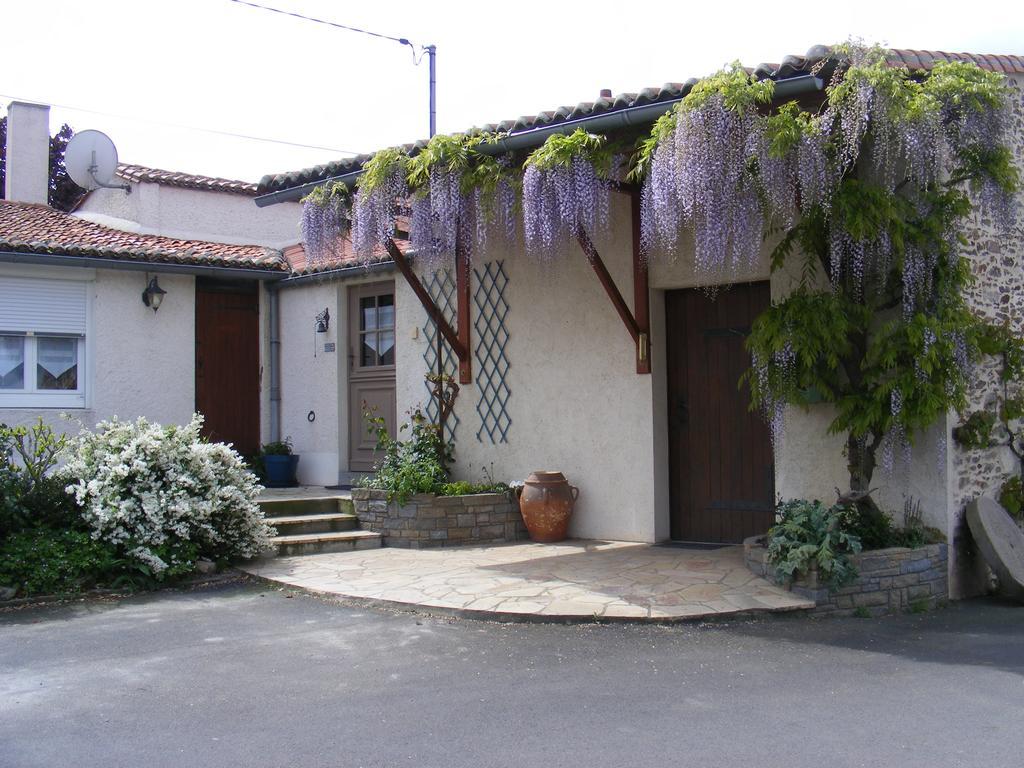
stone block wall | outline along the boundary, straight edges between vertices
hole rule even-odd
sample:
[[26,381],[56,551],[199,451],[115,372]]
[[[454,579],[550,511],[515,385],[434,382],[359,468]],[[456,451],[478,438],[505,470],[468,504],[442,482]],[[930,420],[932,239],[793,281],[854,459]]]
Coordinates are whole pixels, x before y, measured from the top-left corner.
[[[1018,193],[1018,212],[1016,224],[1010,232],[1003,232],[986,212],[976,208],[965,228],[967,243],[960,252],[970,261],[976,280],[966,291],[966,297],[973,311],[990,322],[999,325],[1007,324],[1016,335],[1024,335],[1024,190]],[[997,498],[1006,479],[1019,471],[1019,464],[1009,448],[967,449],[953,442],[951,469],[951,519],[947,535],[952,543],[951,562],[954,599],[984,593],[989,584],[988,571],[974,545],[965,521],[965,506],[980,495]],[[989,358],[979,362],[971,372],[966,413],[983,409],[995,412],[1004,393],[999,376],[1000,361]],[[1009,76],[1011,92],[1008,126],[1009,145],[1019,168],[1024,169],[1024,75]],[[1012,386],[1010,396],[1018,394]]]
[[748,567],[757,575],[788,587],[795,593],[815,601],[815,614],[851,615],[860,609],[874,616],[896,613],[919,607],[930,609],[948,600],[948,547],[944,542],[913,549],[899,547],[863,552],[850,557],[859,575],[852,583],[834,591],[818,583],[816,572],[786,585],[777,578],[772,565],[767,562],[767,550],[760,536],[744,542],[745,558]]
[[352,496],[355,512],[363,529],[380,533],[385,546],[412,548],[421,548],[463,545],[490,545],[526,539],[527,535],[516,497],[502,494],[482,494],[446,497],[429,494],[416,494],[404,505],[388,501],[386,492],[372,489],[353,489]]

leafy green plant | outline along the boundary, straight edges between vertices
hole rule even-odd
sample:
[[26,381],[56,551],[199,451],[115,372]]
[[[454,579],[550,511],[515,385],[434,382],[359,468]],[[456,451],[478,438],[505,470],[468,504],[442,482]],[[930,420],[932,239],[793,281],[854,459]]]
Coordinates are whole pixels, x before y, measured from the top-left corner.
[[65,492],[66,479],[62,474],[53,472],[66,442],[65,436],[56,433],[39,419],[33,426],[10,427],[0,424],[0,537],[38,526],[81,528],[79,511],[72,497]]
[[853,616],[857,618],[871,618],[871,614],[868,608],[863,606],[859,606],[854,609]]
[[14,455],[21,465],[16,468],[25,478],[30,488],[40,481],[57,465],[59,456],[67,442],[66,436],[55,432],[39,418],[34,425],[11,427],[0,423],[0,457]]
[[791,579],[808,574],[812,569],[816,569],[824,583],[833,588],[838,588],[856,577],[856,571],[848,556],[861,551],[861,541],[851,531],[851,509],[844,506],[825,507],[820,501],[809,501],[796,499],[780,503],[777,509],[777,522],[768,533],[767,557],[780,578]]
[[437,495],[444,496],[456,496],[495,493],[509,493],[509,487],[507,483],[493,482],[475,483],[467,481],[454,481],[456,482],[443,483],[437,487],[436,491]]
[[430,422],[420,408],[414,408],[409,415],[409,421],[399,425],[399,433],[409,431],[409,439],[404,441],[389,435],[384,418],[369,412],[364,413],[364,418],[377,443],[377,449],[381,454],[372,475],[360,481],[363,486],[387,491],[389,500],[396,498],[399,504],[405,504],[411,496],[420,493],[435,493],[447,480],[445,465],[451,459],[452,451],[450,444],[443,440],[438,426]]
[[1006,480],[1000,489],[999,502],[1007,512],[1019,519],[1024,518],[1024,485],[1019,475],[1015,475]]
[[19,594],[24,596],[74,593],[100,585],[112,585],[120,572],[120,560],[114,545],[95,540],[87,533],[80,531],[60,531],[44,528],[24,530],[9,537],[0,548],[0,585],[17,589]]
[[278,455],[292,455],[293,451],[292,441],[290,435],[283,440],[263,444],[261,451],[261,455],[265,456]]
[[915,614],[925,613],[929,611],[930,605],[929,600],[925,598],[921,598],[911,602],[909,609],[910,613]]
[[852,504],[850,508],[847,524],[849,531],[860,540],[862,548],[866,550],[881,549],[894,546],[899,546],[899,530],[894,525],[890,515],[882,511],[875,512]]
[[997,421],[995,414],[985,410],[972,412],[964,422],[953,429],[953,436],[957,443],[967,449],[982,449],[991,447],[993,443],[993,437],[992,433]]

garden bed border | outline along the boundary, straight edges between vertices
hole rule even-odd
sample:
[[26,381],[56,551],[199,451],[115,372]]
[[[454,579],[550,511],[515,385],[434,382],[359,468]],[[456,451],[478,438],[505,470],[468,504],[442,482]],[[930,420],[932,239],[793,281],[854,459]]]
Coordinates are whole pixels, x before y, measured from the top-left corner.
[[788,582],[777,577],[774,566],[768,563],[764,535],[744,540],[744,560],[753,573],[816,602],[813,613],[819,615],[851,615],[865,612],[875,617],[910,610],[930,610],[948,601],[948,547],[946,543],[929,544],[918,548],[895,547],[861,552],[849,557],[858,574],[852,582],[834,591],[818,582],[816,571]]
[[425,548],[461,545],[491,545],[524,540],[528,537],[517,499],[513,493],[489,493],[454,496],[437,496],[433,494],[415,494],[403,505],[388,500],[388,493],[382,490],[361,488],[351,490],[354,510],[362,528],[382,535],[382,545],[409,548]]

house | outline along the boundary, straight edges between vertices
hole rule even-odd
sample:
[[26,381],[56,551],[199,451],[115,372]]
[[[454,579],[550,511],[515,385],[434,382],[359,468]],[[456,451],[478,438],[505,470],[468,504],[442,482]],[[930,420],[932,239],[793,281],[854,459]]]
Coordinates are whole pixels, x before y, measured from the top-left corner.
[[[289,269],[280,249],[297,238],[298,205],[287,205],[278,211],[262,211],[254,206],[255,184],[120,165],[118,173],[131,190],[98,189],[88,194],[71,215],[47,207],[49,133],[48,106],[16,102],[9,106],[6,200],[0,201],[0,423],[29,423],[40,417],[62,432],[70,426],[59,418],[63,412],[87,425],[115,416],[126,419],[142,416],[164,423],[185,423],[196,409],[205,414],[207,436],[233,443],[242,453],[255,454],[261,441],[261,416],[267,409],[269,386],[262,374],[267,352],[261,321],[265,316],[263,283],[286,277]],[[164,291],[158,311],[144,303],[144,293],[150,284]]]
[[[676,539],[734,543],[770,527],[777,497],[832,498],[848,481],[841,438],[828,436],[829,405],[786,411],[786,438],[774,452],[767,429],[734,384],[749,365],[742,332],[770,301],[791,289],[790,276],[770,273],[766,247],[758,263],[711,300],[688,261],[646,263],[639,257],[636,196],[613,195],[610,234],[595,240],[596,262],[574,244],[564,260],[548,266],[525,257],[520,249],[493,237],[469,266],[432,268],[407,258],[405,242],[365,270],[347,253],[320,265],[306,265],[299,248],[291,250],[292,275],[274,286],[280,300],[281,433],[290,434],[299,453],[315,456],[315,468],[303,478],[323,482],[367,470],[372,444],[359,418],[364,401],[394,424],[410,409],[429,402],[424,375],[437,369],[437,358],[461,383],[450,426],[456,453],[455,475],[464,478],[518,479],[537,469],[561,469],[581,491],[570,534],[578,537],[653,542]],[[957,417],[953,413],[921,437],[901,478],[888,478],[876,498],[886,509],[901,510],[905,494],[921,500],[926,522],[945,532],[952,543],[953,596],[976,590],[964,556],[963,503],[977,494],[994,492],[1005,455],[988,460],[956,449],[950,434]],[[536,147],[552,134],[580,128],[612,135],[629,125],[650,124],[685,95],[687,84],[672,84],[482,127],[507,133],[507,146]],[[972,221],[969,254],[980,277],[970,297],[976,311],[1023,329],[1024,292],[1005,289],[1024,280],[1024,243],[1020,234],[998,241],[988,221]],[[261,207],[295,201],[326,180],[354,182],[367,155],[300,171],[263,177],[255,201]],[[775,80],[777,97],[820,99],[823,83],[815,74],[828,49],[817,48],[776,65],[761,65],[756,74]],[[1024,84],[1024,57],[893,51],[893,65],[928,70],[935,60],[965,59],[1006,75],[1017,95]],[[439,346],[432,314],[445,316],[464,351],[460,357],[450,339]],[[1024,166],[1024,112],[1018,95],[1014,106],[1015,152]],[[334,320],[327,334],[312,334],[310,322],[324,308]]]

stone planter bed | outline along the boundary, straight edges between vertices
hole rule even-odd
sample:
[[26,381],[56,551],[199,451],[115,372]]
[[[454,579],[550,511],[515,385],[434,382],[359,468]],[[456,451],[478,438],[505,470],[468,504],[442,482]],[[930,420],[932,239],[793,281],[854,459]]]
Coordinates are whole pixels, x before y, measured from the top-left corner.
[[744,554],[747,567],[757,575],[790,588],[794,593],[816,601],[815,614],[851,615],[860,610],[877,616],[915,609],[931,609],[948,600],[947,546],[944,542],[913,549],[899,547],[863,552],[850,557],[859,575],[854,581],[834,591],[818,583],[816,572],[800,578],[787,585],[777,578],[772,565],[768,563],[764,536],[748,538],[744,543]]
[[363,529],[380,533],[384,546],[414,548],[440,547],[459,545],[488,545],[525,540],[527,536],[516,497],[497,493],[447,497],[430,494],[416,494],[404,505],[388,501],[386,492],[372,489],[353,489],[352,496],[355,513]]

